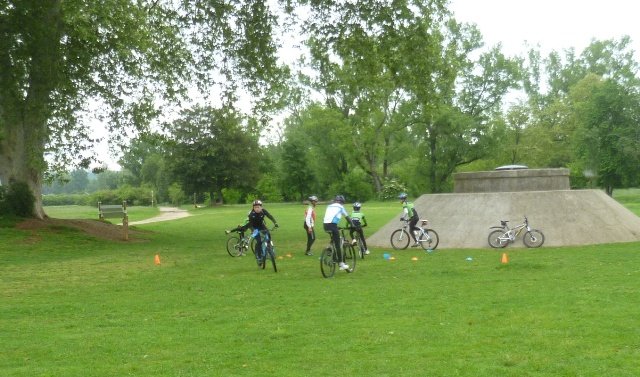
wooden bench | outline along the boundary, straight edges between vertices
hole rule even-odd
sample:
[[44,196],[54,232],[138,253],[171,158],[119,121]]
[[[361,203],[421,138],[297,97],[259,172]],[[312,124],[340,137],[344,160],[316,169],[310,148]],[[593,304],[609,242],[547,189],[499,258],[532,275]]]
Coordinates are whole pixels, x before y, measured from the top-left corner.
[[124,234],[124,240],[128,240],[128,225],[127,204],[126,200],[120,205],[104,205],[100,202],[98,202],[99,220],[103,221],[107,218],[118,218],[122,219],[123,228]]

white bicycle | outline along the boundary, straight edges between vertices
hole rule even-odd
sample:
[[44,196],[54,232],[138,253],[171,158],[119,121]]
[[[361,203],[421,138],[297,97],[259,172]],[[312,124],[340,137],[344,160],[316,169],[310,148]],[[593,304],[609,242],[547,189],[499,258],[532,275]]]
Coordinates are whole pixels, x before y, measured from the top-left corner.
[[508,221],[504,220],[500,220],[501,226],[496,226],[489,228],[496,230],[491,231],[488,237],[488,242],[491,247],[496,248],[504,248],[509,244],[515,242],[516,238],[526,229],[523,236],[523,241],[524,245],[530,248],[537,248],[543,245],[545,239],[544,235],[541,231],[530,227],[527,217],[525,215],[523,223],[511,228],[507,226]]

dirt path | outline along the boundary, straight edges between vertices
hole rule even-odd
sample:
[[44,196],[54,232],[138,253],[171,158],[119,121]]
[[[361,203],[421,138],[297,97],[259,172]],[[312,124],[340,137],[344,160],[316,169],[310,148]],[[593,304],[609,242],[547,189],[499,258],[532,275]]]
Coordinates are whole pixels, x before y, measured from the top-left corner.
[[129,225],[136,225],[156,222],[173,220],[191,216],[191,214],[186,210],[181,209],[172,207],[159,207],[160,213],[159,215],[148,219],[132,222],[129,223]]

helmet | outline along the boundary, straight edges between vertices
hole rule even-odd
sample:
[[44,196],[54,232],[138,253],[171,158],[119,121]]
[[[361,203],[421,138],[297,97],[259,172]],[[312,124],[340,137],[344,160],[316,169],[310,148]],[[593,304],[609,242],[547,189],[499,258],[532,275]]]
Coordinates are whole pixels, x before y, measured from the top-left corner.
[[407,194],[403,192],[404,193],[400,193],[398,197],[399,199],[403,200],[407,199],[408,195]]
[[254,200],[252,204],[254,206],[261,206],[263,205],[262,201],[258,200]]
[[361,203],[357,202],[354,202],[353,205],[353,209],[355,210],[359,210],[361,207]]
[[337,195],[334,199],[334,201],[340,203],[340,204],[344,204],[345,203],[345,199],[343,195]]
[[313,202],[317,202],[318,201],[318,197],[314,195],[313,195],[309,197],[308,200]]

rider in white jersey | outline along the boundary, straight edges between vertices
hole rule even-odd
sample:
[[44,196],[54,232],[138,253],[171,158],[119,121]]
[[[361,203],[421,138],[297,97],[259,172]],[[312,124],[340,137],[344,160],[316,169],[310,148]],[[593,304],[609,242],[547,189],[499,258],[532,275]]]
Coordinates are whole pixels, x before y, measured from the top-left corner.
[[337,253],[340,270],[348,270],[349,266],[344,261],[344,256],[341,249],[340,235],[338,225],[343,215],[350,225],[351,224],[351,220],[343,205],[345,201],[344,196],[338,194],[335,198],[333,203],[327,206],[323,222],[324,230],[330,233]]

